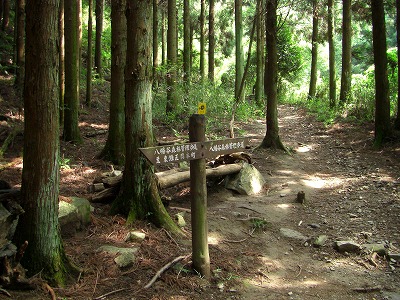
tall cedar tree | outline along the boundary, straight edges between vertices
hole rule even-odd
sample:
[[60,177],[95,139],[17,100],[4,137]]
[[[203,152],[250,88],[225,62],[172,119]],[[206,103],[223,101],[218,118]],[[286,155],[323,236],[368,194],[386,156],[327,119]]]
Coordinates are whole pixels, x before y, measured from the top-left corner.
[[121,165],[124,163],[125,153],[125,138],[124,134],[125,122],[125,79],[124,75],[126,62],[126,49],[127,45],[126,41],[127,35],[127,28],[125,12],[126,6],[126,0],[115,0],[111,2],[111,91],[109,125],[108,137],[104,148],[100,156],[109,160],[117,165]]
[[26,241],[29,243],[22,261],[23,266],[28,269],[30,275],[38,274],[55,284],[64,284],[66,280],[66,275],[72,269],[66,257],[62,243],[58,218],[59,174],[59,101],[58,86],[59,48],[58,22],[59,14],[59,1],[55,0],[42,1],[40,6],[33,1],[27,1],[26,10],[26,74],[35,74],[35,76],[26,76],[24,91],[25,118],[24,125],[24,163],[22,175],[21,205],[26,212],[20,216],[15,237],[15,244],[20,245]]
[[96,31],[95,52],[95,67],[96,71],[101,78],[102,76],[102,39],[103,29],[104,7],[104,0],[96,0],[95,12],[96,22]]
[[79,94],[80,60],[80,49],[81,45],[80,34],[80,18],[81,0],[72,0],[74,1],[64,2],[65,24],[65,90],[64,101],[65,105],[64,114],[64,121],[63,140],[75,143],[80,143],[82,140],[78,124],[79,100]]
[[65,104],[64,100],[65,96],[65,37],[64,32],[65,34],[64,25],[65,25],[64,21],[65,17],[64,12],[64,0],[60,0],[59,19],[59,34],[60,32],[59,45],[60,49],[59,54],[59,84],[60,116],[60,126],[63,127],[64,123],[64,108]]
[[351,90],[352,71],[351,60],[351,45],[352,41],[351,16],[351,0],[343,0],[343,9],[342,32],[342,69],[341,80],[340,99],[340,103],[343,104],[347,101],[350,96]]
[[334,0],[328,0],[328,32],[329,54],[329,95],[330,107],[335,107],[336,103],[336,70],[335,47],[334,39],[335,17],[335,5]]
[[236,44],[235,51],[236,49],[235,56],[236,61],[235,68],[235,99],[244,100],[244,92],[245,88],[240,89],[241,84],[244,73],[244,56],[242,40],[243,36],[242,12],[242,7],[243,1],[241,0],[235,0],[235,38]]
[[178,99],[176,91],[177,71],[177,19],[176,0],[168,0],[168,19],[167,42],[167,61],[168,65],[167,84],[167,100],[166,113],[174,112],[177,107],[178,103]]
[[159,19],[158,16],[158,0],[153,0],[153,49],[153,78],[156,78],[156,74],[158,65],[158,46],[159,48],[158,41]]
[[25,73],[25,0],[18,0],[16,10],[16,20],[17,18],[16,27],[16,35],[15,33],[16,41],[16,64],[17,66],[15,80],[15,87],[17,88],[18,92],[22,92]]
[[190,0],[184,0],[184,10],[183,14],[184,24],[184,44],[183,59],[184,79],[186,87],[187,89],[191,81],[190,80],[191,65],[190,58],[191,49],[190,36]]
[[154,167],[146,160],[144,156],[139,154],[139,148],[153,146],[152,123],[152,31],[152,0],[127,0],[127,54],[128,52],[125,78],[126,82],[126,123],[125,128],[126,150],[126,158],[121,193],[113,204],[112,211],[128,215],[128,223],[132,223],[137,219],[149,218],[153,223],[177,234],[183,234],[170,217],[162,204],[154,174]]
[[205,0],[201,0],[200,17],[200,72],[201,80],[205,80]]
[[[396,0],[396,19],[397,39],[397,47],[399,50],[400,44],[400,0]],[[397,116],[395,120],[395,128],[399,130],[400,130],[400,76],[398,76],[398,83],[397,102]],[[400,70],[400,51],[397,51],[397,60],[398,58],[397,65],[397,69]]]
[[92,67],[93,63],[92,54],[92,35],[93,31],[92,27],[93,23],[92,19],[93,15],[93,0],[88,0],[88,26],[87,30],[88,34],[87,50],[86,79],[86,105],[89,106],[91,105],[92,91]]
[[278,64],[277,63],[277,0],[267,0],[266,11],[266,46],[267,52],[264,81],[265,93],[267,101],[266,116],[266,134],[260,146],[264,148],[274,148],[286,150],[280,139],[279,134],[278,118],[277,101],[278,103],[277,94]]
[[313,0],[312,2],[313,8],[313,14],[312,18],[313,20],[312,25],[313,23],[312,34],[312,51],[311,63],[310,82],[309,89],[308,98],[314,98],[316,94],[317,78],[317,71],[318,49],[318,26],[319,22],[318,9],[318,2],[317,0]]
[[209,41],[208,62],[208,78],[210,82],[214,82],[215,56],[214,51],[215,53],[215,14],[214,10],[215,6],[214,4],[214,0],[209,0]]
[[262,107],[264,105],[263,80],[263,74],[264,52],[264,43],[263,10],[263,0],[257,0],[256,10],[256,15],[257,45],[256,53],[257,55],[256,71],[255,96],[255,100],[258,107]]
[[384,139],[390,135],[391,126],[390,121],[390,111],[389,88],[387,69],[387,55],[386,32],[385,19],[384,4],[383,0],[371,0],[372,19],[373,31],[373,46],[375,70],[375,137],[374,146],[380,147],[384,141]]
[[2,31],[6,31],[7,30],[9,26],[10,8],[10,0],[3,0],[3,12],[2,27]]

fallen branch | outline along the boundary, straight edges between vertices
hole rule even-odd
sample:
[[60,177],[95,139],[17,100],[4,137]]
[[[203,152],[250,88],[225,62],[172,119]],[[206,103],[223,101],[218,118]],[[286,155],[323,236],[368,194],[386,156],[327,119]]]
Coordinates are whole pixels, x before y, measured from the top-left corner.
[[120,288],[122,289],[118,289],[107,293],[99,296],[95,298],[92,299],[96,300],[99,300],[111,295],[115,294],[122,291],[127,290],[127,288]]
[[376,286],[372,287],[368,287],[358,288],[354,288],[353,291],[361,293],[367,293],[380,291],[383,289],[379,286]]
[[187,255],[185,256],[181,256],[177,257],[170,262],[163,266],[153,277],[144,287],[144,289],[146,289],[150,288],[159,277],[167,270],[179,261],[189,257],[191,255]]

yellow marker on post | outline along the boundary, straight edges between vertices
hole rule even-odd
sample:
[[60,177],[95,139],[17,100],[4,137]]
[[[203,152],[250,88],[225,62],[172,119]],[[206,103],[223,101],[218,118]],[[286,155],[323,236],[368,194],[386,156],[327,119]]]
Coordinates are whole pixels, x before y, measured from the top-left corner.
[[206,114],[206,103],[202,102],[201,101],[198,105],[198,114],[202,115]]

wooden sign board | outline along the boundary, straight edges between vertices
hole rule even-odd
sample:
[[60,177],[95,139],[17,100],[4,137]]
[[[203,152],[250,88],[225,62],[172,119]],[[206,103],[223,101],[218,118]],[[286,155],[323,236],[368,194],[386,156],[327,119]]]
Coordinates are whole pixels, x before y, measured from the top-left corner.
[[218,140],[202,142],[196,142],[173,145],[162,146],[142,148],[138,148],[152,164],[157,165],[159,164],[174,163],[204,158],[214,158],[220,155],[238,152],[244,150],[248,142],[248,138],[231,138],[233,139]]

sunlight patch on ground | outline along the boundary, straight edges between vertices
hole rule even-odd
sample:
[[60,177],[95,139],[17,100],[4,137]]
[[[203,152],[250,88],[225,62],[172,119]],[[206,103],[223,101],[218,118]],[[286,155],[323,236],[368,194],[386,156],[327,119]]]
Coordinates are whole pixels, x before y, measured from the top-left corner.
[[279,275],[275,275],[267,274],[269,279],[262,279],[261,281],[259,277],[255,278],[250,278],[246,279],[247,284],[251,285],[255,287],[264,287],[268,286],[268,288],[275,289],[293,290],[294,291],[300,288],[314,288],[326,284],[326,282],[322,281],[307,279],[304,280],[300,277],[298,281],[294,281],[290,282],[286,278]]
[[312,147],[308,145],[302,145],[300,146],[296,148],[295,147],[295,151],[300,153],[304,153],[308,152],[312,150]]
[[97,129],[108,129],[108,125],[106,124],[94,124],[92,123],[90,124],[86,122],[79,122],[79,127],[84,127],[82,126],[89,127]]
[[312,177],[309,179],[302,179],[302,182],[307,186],[318,189],[325,188],[331,188],[337,186],[338,186],[343,183],[341,179],[335,177],[327,180],[319,178],[320,177]]
[[208,244],[211,245],[218,245],[222,239],[220,235],[218,233],[214,232],[209,232],[208,235]]
[[294,206],[291,204],[283,203],[281,204],[277,204],[276,207],[282,209],[286,210],[287,209],[291,208]]

